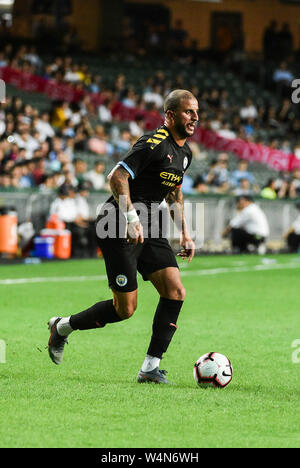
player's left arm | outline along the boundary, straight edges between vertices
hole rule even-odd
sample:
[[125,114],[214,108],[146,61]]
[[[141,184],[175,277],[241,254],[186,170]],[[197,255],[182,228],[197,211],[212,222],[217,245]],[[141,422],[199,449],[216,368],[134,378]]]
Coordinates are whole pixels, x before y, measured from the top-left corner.
[[170,192],[165,198],[169,208],[171,217],[181,233],[181,239],[180,244],[183,248],[179,254],[183,259],[188,258],[189,263],[193,259],[195,252],[195,246],[194,242],[191,237],[186,224],[184,213],[184,199],[182,191],[180,186],[174,189],[174,191]]

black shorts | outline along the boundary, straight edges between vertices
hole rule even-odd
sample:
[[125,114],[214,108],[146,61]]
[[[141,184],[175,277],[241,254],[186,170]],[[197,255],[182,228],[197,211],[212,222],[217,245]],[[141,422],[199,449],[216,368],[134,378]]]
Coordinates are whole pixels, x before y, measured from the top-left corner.
[[124,292],[129,292],[137,289],[137,271],[140,273],[145,281],[149,280],[148,276],[156,271],[169,267],[178,267],[176,258],[167,239],[163,238],[146,238],[143,244],[135,245],[128,243],[126,239],[112,239],[108,238],[102,239],[98,238],[98,245],[102,252],[105,262],[108,279],[110,288],[117,291]]

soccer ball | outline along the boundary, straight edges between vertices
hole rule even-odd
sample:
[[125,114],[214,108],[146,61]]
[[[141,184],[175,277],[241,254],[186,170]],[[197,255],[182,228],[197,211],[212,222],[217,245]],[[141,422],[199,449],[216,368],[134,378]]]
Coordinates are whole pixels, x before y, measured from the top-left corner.
[[194,378],[197,384],[201,387],[213,386],[214,387],[223,388],[227,386],[232,380],[233,370],[232,365],[230,361],[227,357],[220,353],[210,352],[200,357],[196,362],[194,366],[193,372]]

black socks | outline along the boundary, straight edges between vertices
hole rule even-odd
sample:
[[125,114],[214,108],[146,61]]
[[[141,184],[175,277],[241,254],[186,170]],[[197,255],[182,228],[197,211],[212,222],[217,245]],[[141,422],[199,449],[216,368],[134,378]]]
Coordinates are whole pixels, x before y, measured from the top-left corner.
[[[177,328],[177,320],[184,301],[173,300],[161,297],[154,316],[151,341],[147,353],[149,355],[161,359],[163,354],[167,351],[169,345]],[[81,312],[70,317],[70,325],[73,330],[85,330],[104,327],[107,323],[113,323],[123,321],[117,313],[112,300],[108,300],[97,303],[91,307]]]
[[113,323],[123,321],[117,313],[113,304],[113,299],[105,301],[99,302],[92,306],[92,307],[70,317],[70,324],[73,330],[85,330],[104,327],[108,323]]
[[152,331],[153,331],[151,341],[148,349],[147,354],[154,357],[162,358],[162,354],[166,352],[175,332],[177,328],[176,324],[181,308],[183,304],[183,301],[173,300],[161,297],[154,317]]

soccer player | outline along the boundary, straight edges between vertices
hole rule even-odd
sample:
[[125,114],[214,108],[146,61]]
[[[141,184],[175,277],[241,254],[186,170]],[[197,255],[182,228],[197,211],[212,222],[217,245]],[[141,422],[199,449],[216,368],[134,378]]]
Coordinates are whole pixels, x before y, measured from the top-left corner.
[[103,327],[107,324],[121,321],[131,317],[137,307],[137,270],[145,280],[150,280],[158,292],[160,297],[153,321],[152,335],[146,356],[137,377],[138,383],[151,382],[168,384],[165,371],[159,368],[162,357],[167,350],[177,328],[177,322],[185,297],[185,290],[181,280],[176,258],[167,240],[163,235],[159,220],[159,204],[165,199],[170,209],[170,214],[176,224],[180,229],[182,250],[178,255],[185,259],[192,260],[195,252],[195,245],[188,231],[184,217],[184,205],[181,185],[184,174],[190,165],[192,157],[191,151],[186,140],[194,134],[198,116],[198,103],[193,94],[186,90],[174,90],[166,98],[164,103],[165,121],[163,126],[146,134],[139,139],[126,156],[112,171],[108,177],[113,194],[103,207],[96,223],[98,243],[104,257],[109,284],[113,294],[113,299],[100,302],[81,312],[66,318],[54,317],[49,320],[50,336],[48,346],[49,354],[54,364],[61,364],[64,348],[68,335],[75,330],[84,330]]

